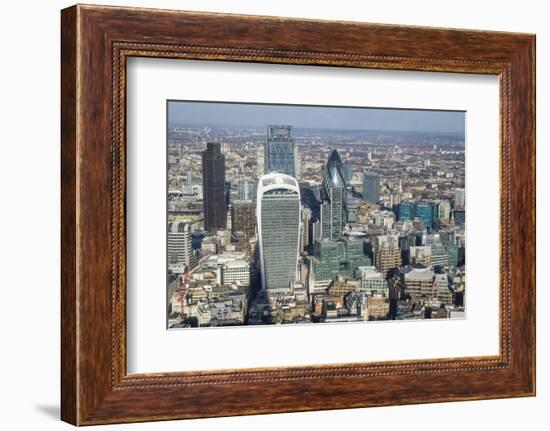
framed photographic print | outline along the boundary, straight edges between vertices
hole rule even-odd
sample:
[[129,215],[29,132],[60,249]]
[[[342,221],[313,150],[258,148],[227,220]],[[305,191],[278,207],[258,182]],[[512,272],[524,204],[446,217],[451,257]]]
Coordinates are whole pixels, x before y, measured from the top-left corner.
[[80,5],[62,10],[62,420],[81,425],[527,396],[535,395],[535,36],[522,34]]

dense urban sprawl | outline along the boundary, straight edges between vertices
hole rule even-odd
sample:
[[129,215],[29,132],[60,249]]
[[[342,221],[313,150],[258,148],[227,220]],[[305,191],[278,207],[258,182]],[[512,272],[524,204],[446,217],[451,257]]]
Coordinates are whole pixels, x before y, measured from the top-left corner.
[[465,153],[463,136],[431,133],[314,129],[301,129],[290,126],[268,125],[264,128],[225,128],[206,125],[184,126],[170,124],[168,128],[168,218],[167,222],[168,280],[167,310],[169,328],[186,327],[391,320],[464,317],[465,287]]

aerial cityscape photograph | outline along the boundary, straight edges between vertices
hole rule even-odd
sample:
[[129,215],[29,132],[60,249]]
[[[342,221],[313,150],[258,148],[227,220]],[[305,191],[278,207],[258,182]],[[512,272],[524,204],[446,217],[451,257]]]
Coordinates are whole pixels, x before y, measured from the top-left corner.
[[167,256],[167,329],[252,325],[301,324],[465,318],[465,204],[465,111],[452,111],[168,100],[167,105]]

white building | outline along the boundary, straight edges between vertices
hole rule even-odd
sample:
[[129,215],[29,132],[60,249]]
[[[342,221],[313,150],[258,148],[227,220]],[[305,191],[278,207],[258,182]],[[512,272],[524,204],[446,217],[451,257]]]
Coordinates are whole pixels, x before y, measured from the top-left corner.
[[360,281],[357,291],[365,292],[370,293],[377,292],[383,294],[387,296],[389,292],[388,285],[383,273],[377,271],[374,266],[362,266],[357,268],[355,274],[356,278]]
[[451,206],[449,202],[447,201],[441,201],[438,206],[438,212],[439,212],[438,216],[440,221],[445,222],[450,222],[451,214]]
[[296,281],[297,268],[300,248],[301,226],[301,214],[300,189],[296,179],[288,175],[273,172],[263,176],[259,179],[257,202],[257,225],[261,272],[262,290],[281,291],[288,291],[290,282]]
[[168,245],[168,269],[175,269],[180,268],[184,265],[193,268],[196,264],[197,261],[192,248],[192,240],[191,235],[193,230],[192,228],[192,224],[187,222],[168,222],[168,229],[167,239]]
[[219,268],[221,273],[221,284],[228,286],[235,285],[243,287],[250,287],[250,271],[251,269],[249,260],[242,254],[227,254],[210,256],[203,264],[204,267],[208,267]]
[[465,207],[465,189],[463,188],[458,188],[456,189],[455,190],[455,203],[454,208],[457,209],[464,209]]

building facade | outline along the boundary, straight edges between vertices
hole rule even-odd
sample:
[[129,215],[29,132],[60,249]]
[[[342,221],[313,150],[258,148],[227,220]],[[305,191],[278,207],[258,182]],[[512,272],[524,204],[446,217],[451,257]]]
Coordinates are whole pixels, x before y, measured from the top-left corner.
[[378,292],[388,297],[389,292],[387,280],[384,278],[384,274],[376,270],[375,266],[363,266],[357,268],[355,274],[356,278],[360,281],[358,291],[370,293]]
[[191,232],[192,234],[192,224],[185,222],[169,222],[168,225],[167,241],[168,261],[168,269],[177,272],[183,272],[185,267],[191,268],[195,266],[197,261],[196,256],[193,254]]
[[265,173],[269,173],[274,172],[296,177],[296,156],[293,130],[292,126],[278,125],[267,125],[267,138],[265,150]]
[[363,200],[367,202],[373,203],[377,203],[380,199],[380,179],[378,176],[370,174],[364,174],[363,179]]
[[386,277],[391,269],[397,268],[401,267],[402,263],[401,251],[399,245],[398,237],[391,235],[379,235],[376,239],[374,250],[375,264],[376,268]]
[[231,227],[233,235],[243,235],[248,238],[254,236],[256,229],[256,204],[252,202],[234,202],[231,206]]
[[465,207],[465,189],[463,188],[458,188],[456,189],[455,190],[455,198],[454,207],[457,209],[464,209]]
[[203,201],[204,211],[204,228],[208,231],[213,232],[219,229],[225,229],[227,225],[226,198],[225,163],[225,157],[221,150],[221,144],[217,142],[212,143],[207,143],[207,149],[202,152]]
[[423,228],[428,228],[430,229],[434,227],[438,218],[438,206],[435,202],[429,201],[404,201],[399,204],[398,209],[399,220],[413,220],[417,219],[421,221]]
[[343,168],[343,164],[337,151],[333,150],[328,159],[324,170],[323,179],[321,190],[321,237],[324,239],[334,240],[339,239],[342,235],[343,229],[347,221],[347,188]]
[[290,283],[296,281],[297,268],[301,238],[301,210],[299,186],[295,178],[281,173],[269,173],[259,179],[257,203],[257,220],[258,242],[260,254],[260,261],[262,290],[271,291],[288,291]]

